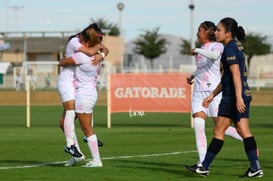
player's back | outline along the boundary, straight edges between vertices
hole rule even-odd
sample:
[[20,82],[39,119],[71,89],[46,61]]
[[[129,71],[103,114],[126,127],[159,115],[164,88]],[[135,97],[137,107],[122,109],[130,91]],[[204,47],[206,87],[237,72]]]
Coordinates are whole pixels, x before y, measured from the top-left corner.
[[72,56],[77,61],[78,61],[75,72],[76,86],[77,88],[88,87],[96,87],[97,80],[99,69],[100,71],[100,63],[96,65],[94,65],[91,63],[92,57],[90,57],[82,53],[78,53]]
[[[64,66],[59,76],[59,80],[62,81],[69,82],[74,81],[74,78],[75,66]],[[66,57],[70,57],[76,52],[78,52],[78,50],[81,45],[78,37],[73,37],[68,43],[66,49],[65,55]]]

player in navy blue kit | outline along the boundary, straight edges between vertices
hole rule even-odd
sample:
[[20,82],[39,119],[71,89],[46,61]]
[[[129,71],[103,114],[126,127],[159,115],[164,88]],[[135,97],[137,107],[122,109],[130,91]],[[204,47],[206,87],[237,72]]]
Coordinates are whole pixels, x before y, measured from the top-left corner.
[[221,81],[212,93],[204,100],[203,105],[207,108],[215,96],[222,92],[222,98],[219,106],[218,115],[218,120],[214,127],[214,136],[208,148],[204,161],[202,162],[202,166],[185,166],[190,171],[196,173],[202,176],[208,176],[210,164],[211,164],[215,157],[220,151],[224,143],[225,131],[232,123],[234,123],[238,132],[243,139],[245,151],[250,162],[250,166],[246,172],[246,173],[240,177],[263,177],[263,172],[260,166],[258,158],[256,141],[249,128],[249,110],[251,99],[252,99],[250,90],[247,83],[247,75],[248,77],[247,67],[245,64],[244,49],[240,42],[244,40],[245,36],[244,30],[240,25],[238,28],[238,23],[232,18],[224,18],[219,22],[215,33],[217,41],[222,42],[225,47],[221,58],[221,62],[223,70]]

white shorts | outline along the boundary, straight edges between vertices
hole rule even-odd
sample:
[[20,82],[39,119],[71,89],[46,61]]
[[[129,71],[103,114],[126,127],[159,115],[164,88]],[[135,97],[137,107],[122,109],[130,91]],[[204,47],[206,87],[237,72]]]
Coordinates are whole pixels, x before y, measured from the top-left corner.
[[203,107],[202,104],[203,100],[211,94],[211,92],[209,91],[202,92],[200,91],[194,91],[192,95],[192,106],[191,104],[192,110],[192,114],[199,112],[203,112],[209,117],[217,117],[219,104],[221,99],[221,93],[216,96],[211,103],[210,103],[208,108]]
[[66,102],[71,100],[75,100],[75,83],[67,80],[67,81],[63,82],[65,81],[58,81],[58,92],[61,98],[62,102]]
[[[90,114],[93,113],[93,109],[97,100],[98,94],[96,89],[88,89],[84,88],[86,89],[76,89],[75,100],[75,112],[78,113],[86,113]],[[87,89],[88,91],[88,92],[86,91]]]

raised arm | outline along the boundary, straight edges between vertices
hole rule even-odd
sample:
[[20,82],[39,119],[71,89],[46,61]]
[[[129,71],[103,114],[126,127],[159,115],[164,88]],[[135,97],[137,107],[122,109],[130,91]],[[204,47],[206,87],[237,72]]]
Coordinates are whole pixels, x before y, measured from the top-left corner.
[[79,49],[80,52],[84,53],[89,56],[92,56],[98,53],[98,52],[104,47],[100,45],[102,44],[96,44],[95,46],[91,47],[81,46]]
[[194,51],[196,53],[198,53],[212,60],[216,60],[220,57],[221,53],[220,51],[216,49],[212,51],[207,50],[199,48],[195,48]]
[[105,56],[103,58],[108,55],[109,51],[103,44],[100,44],[101,46],[100,52],[104,53]]
[[95,65],[102,61],[105,57],[106,56],[108,55],[109,51],[103,44],[100,44],[101,48],[98,52],[94,57],[94,60],[92,62],[93,65]]
[[72,57],[66,57],[62,59],[61,58],[59,65],[62,66],[76,65],[76,64],[73,59]]

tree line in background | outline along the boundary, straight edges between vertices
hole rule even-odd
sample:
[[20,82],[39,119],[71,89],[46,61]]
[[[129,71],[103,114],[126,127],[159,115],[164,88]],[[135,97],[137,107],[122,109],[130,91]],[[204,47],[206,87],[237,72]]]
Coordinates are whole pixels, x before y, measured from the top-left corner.
[[[168,43],[166,39],[161,37],[159,31],[160,30],[158,27],[151,30],[146,30],[134,41],[135,47],[134,51],[135,53],[143,56],[150,61],[152,69],[153,67],[153,63],[154,59],[159,57],[166,52],[166,43]],[[248,66],[250,66],[251,60],[254,55],[264,55],[268,54],[272,52],[272,45],[268,41],[268,37],[265,35],[261,35],[253,33],[246,34],[246,38],[243,43],[244,49],[247,56],[247,60]],[[102,29],[108,29],[108,35],[115,36],[120,36],[120,30],[117,24],[111,23],[102,18],[96,19],[98,20],[91,19],[92,22],[96,22]],[[180,53],[183,54],[190,55],[191,49],[192,49],[191,45],[190,40],[185,39],[181,39],[181,43],[180,47],[181,47]],[[202,45],[198,42],[196,42],[194,47],[199,47]]]

